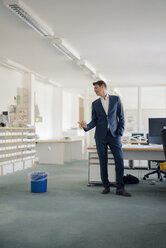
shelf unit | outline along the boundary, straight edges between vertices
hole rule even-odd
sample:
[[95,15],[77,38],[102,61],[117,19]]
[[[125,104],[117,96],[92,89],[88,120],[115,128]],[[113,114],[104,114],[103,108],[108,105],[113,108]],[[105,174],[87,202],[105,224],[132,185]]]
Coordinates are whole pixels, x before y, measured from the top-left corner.
[[[100,165],[99,158],[97,152],[98,151],[89,151],[89,158],[88,175],[88,184],[89,186],[93,184],[101,184],[100,169]],[[113,155],[110,150],[108,153],[108,171],[109,179],[110,183],[115,183],[116,181],[115,168],[115,164],[113,156]]]
[[19,127],[0,127],[0,175],[2,176],[7,174],[10,173],[27,168],[29,168],[35,165],[37,161],[36,154],[35,132],[35,128]]
[[28,121],[28,89],[26,88],[18,88],[17,91],[17,102],[16,113],[14,115],[14,120],[12,121],[17,122],[22,122],[27,123]]

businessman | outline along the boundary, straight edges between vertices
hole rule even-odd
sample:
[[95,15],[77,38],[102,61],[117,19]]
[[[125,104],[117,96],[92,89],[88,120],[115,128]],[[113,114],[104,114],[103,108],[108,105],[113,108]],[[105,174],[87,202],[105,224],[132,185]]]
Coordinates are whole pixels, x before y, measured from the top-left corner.
[[108,194],[110,191],[110,183],[108,177],[108,154],[107,147],[109,146],[113,154],[115,162],[116,172],[116,181],[117,185],[116,194],[124,196],[131,196],[131,194],[127,192],[124,188],[123,176],[124,172],[123,153],[122,154],[121,136],[123,135],[124,127],[124,116],[123,107],[119,97],[112,95],[108,95],[106,91],[107,86],[104,81],[101,80],[93,83],[95,94],[101,98],[95,100],[92,104],[92,118],[91,122],[87,125],[85,121],[78,122],[85,131],[89,131],[96,126],[95,135],[96,146],[100,162],[100,170],[101,178],[104,188],[104,190],[100,193],[104,194]]

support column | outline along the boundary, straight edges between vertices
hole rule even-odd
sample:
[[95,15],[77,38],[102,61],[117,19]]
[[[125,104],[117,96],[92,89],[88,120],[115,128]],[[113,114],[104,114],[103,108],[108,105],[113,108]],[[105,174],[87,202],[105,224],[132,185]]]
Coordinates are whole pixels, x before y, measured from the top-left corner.
[[35,79],[34,75],[31,73],[25,73],[23,79],[23,87],[24,87],[28,89],[28,124],[35,125],[34,114],[34,99],[33,86]]

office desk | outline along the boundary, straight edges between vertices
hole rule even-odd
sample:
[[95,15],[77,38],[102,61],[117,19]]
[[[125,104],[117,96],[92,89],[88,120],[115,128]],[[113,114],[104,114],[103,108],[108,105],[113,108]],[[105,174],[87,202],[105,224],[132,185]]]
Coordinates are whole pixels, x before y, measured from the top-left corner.
[[[162,147],[157,145],[150,146],[146,145],[135,145],[127,144],[122,146],[123,152],[124,160],[161,160],[165,161],[164,153]],[[96,147],[88,147],[89,154],[89,158],[88,177],[88,185],[92,184],[101,183],[100,174],[100,168],[99,161],[96,149]],[[111,153],[109,150],[108,155],[108,163],[109,179],[111,183],[115,182],[115,165],[114,165],[112,160],[113,160]],[[96,159],[94,161],[93,157],[94,158]]]
[[[122,147],[124,159],[129,160],[161,160],[165,161],[165,159],[164,152],[162,147],[157,145],[138,145],[126,144],[128,145],[123,145]],[[88,147],[89,152],[92,151],[96,150],[96,147]]]
[[123,145],[122,147],[123,151],[124,159],[129,160],[161,160],[165,161],[165,159],[164,152],[162,147],[158,145]]
[[52,139],[48,140],[37,140],[36,142],[36,146],[37,156],[39,157],[39,161],[40,163],[49,164],[64,164],[64,162],[69,162],[73,160],[71,159],[76,159],[81,160],[82,158],[82,139],[60,140],[55,140]]

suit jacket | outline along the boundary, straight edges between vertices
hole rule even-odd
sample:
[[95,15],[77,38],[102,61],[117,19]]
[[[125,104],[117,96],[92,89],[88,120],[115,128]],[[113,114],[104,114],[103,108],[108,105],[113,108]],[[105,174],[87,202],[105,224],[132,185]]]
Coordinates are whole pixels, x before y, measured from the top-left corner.
[[116,137],[120,135],[122,136],[123,135],[124,127],[124,113],[122,104],[120,99],[118,96],[110,95],[109,96],[109,100],[108,115],[106,115],[105,111],[102,105],[101,100],[100,98],[96,100],[92,103],[92,118],[91,122],[87,125],[87,129],[84,131],[88,131],[95,127],[96,127],[95,134],[95,139],[103,139],[105,138],[107,134],[107,130],[108,126],[113,137]]

